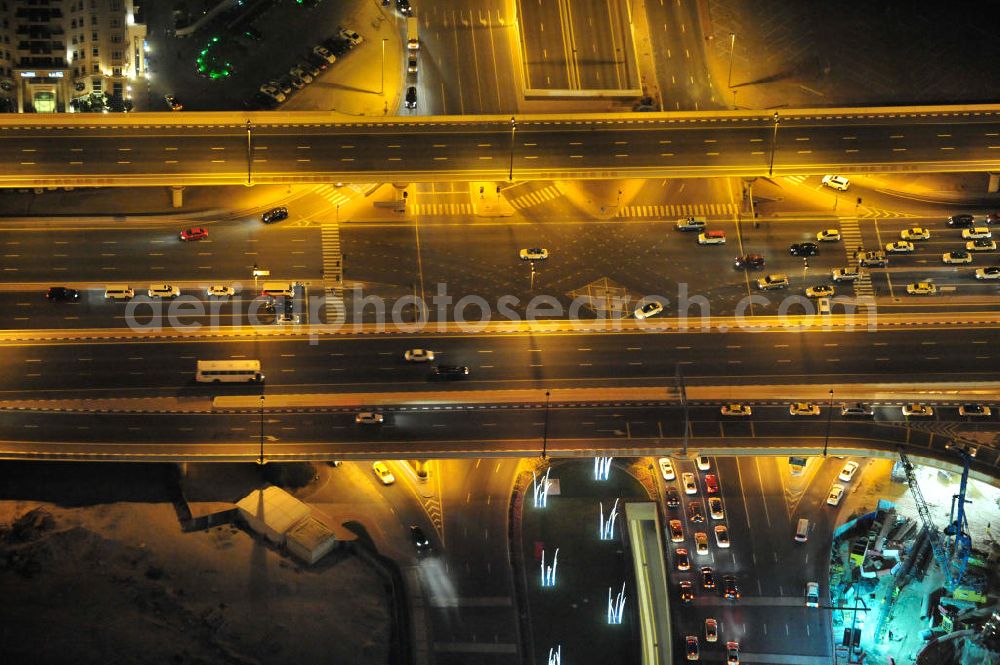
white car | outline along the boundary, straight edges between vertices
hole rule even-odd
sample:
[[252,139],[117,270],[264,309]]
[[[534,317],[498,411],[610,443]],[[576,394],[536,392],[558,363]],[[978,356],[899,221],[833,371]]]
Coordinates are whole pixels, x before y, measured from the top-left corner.
[[932,417],[934,414],[934,410],[932,406],[918,403],[913,403],[911,404],[907,404],[902,407],[902,415],[909,417]]
[[822,242],[832,242],[841,240],[841,233],[839,229],[827,229],[816,233],[816,240]]
[[752,415],[752,411],[750,406],[739,403],[727,403],[722,406],[720,411],[722,416],[744,417],[748,417]]
[[381,461],[377,461],[372,464],[373,471],[375,474],[384,485],[389,485],[395,483],[395,478],[389,469],[386,463]]
[[430,362],[435,359],[435,355],[432,350],[416,348],[418,349],[410,349],[404,352],[404,359],[408,362],[416,362],[420,363],[425,362]]
[[151,284],[148,289],[148,296],[151,298],[157,297],[162,298],[173,298],[180,295],[180,291],[179,287],[174,286],[167,284]]
[[837,175],[826,175],[821,179],[821,183],[825,186],[840,191],[846,191],[849,189],[850,183],[849,179],[843,176]]
[[805,603],[806,607],[817,608],[819,607],[819,584],[816,582],[810,582],[806,584],[805,599]]
[[930,237],[930,231],[927,229],[919,227],[913,227],[902,231],[901,230],[900,237],[904,240],[928,240]]
[[964,239],[988,239],[992,237],[991,230],[987,227],[974,227],[963,229],[961,236]]
[[707,534],[704,532],[696,532],[694,536],[696,548],[696,553],[700,555],[707,555],[709,550]]
[[845,482],[850,482],[854,476],[859,467],[859,463],[852,461],[847,461],[839,474],[839,479]]
[[339,37],[349,42],[353,48],[359,45],[364,41],[362,36],[361,36],[356,32],[347,28],[340,27],[338,34]]
[[207,288],[206,293],[207,297],[231,297],[235,295],[235,290],[232,286],[217,285],[213,285]]
[[977,269],[975,272],[975,278],[982,280],[996,280],[1000,279],[1000,266],[988,266],[988,267]]
[[696,465],[699,470],[706,471],[710,470],[710,457],[700,455],[696,457]]
[[262,84],[259,89],[261,93],[270,97],[276,102],[281,103],[286,100],[285,94],[275,86],[271,84]]
[[706,231],[699,234],[698,239],[698,244],[705,245],[726,244],[726,237],[724,231]]
[[539,260],[544,260],[548,258],[549,254],[548,250],[544,248],[528,248],[524,249],[521,249],[519,253],[519,258],[522,260],[532,261]]
[[860,269],[855,267],[834,268],[831,272],[831,277],[834,282],[852,282],[860,278],[862,273]]
[[662,312],[664,308],[660,302],[652,301],[639,306],[634,311],[635,318],[640,320],[652,317]]
[[675,471],[671,460],[666,457],[660,457],[658,463],[664,480],[671,481],[676,478]]
[[689,472],[682,473],[682,483],[686,494],[693,495],[697,494],[698,490],[696,480],[694,474]]
[[321,45],[317,45],[313,47],[312,52],[316,55],[324,59],[329,63],[332,64],[336,61],[336,57],[327,49]]
[[911,242],[901,240],[889,243],[885,245],[885,251],[889,253],[909,253],[914,251],[915,247]]
[[723,548],[730,548],[730,542],[728,532],[728,528],[724,525],[717,525],[714,529],[715,537],[718,547]]
[[384,422],[384,418],[383,414],[371,411],[363,411],[356,414],[355,420],[356,424],[371,425],[379,425]]
[[757,280],[757,287],[761,290],[773,290],[787,288],[789,285],[789,280],[786,274],[770,274]]
[[937,288],[935,284],[928,282],[909,283],[906,288],[906,293],[913,295],[933,295],[937,293]]
[[973,259],[971,253],[963,250],[957,250],[942,254],[942,262],[946,264],[966,264],[971,263]]
[[725,518],[724,507],[722,499],[719,497],[710,497],[708,500],[709,511],[712,519],[721,520]]
[[840,484],[833,484],[831,488],[826,501],[828,505],[835,506],[839,505],[845,491],[845,487]]
[[314,80],[311,74],[299,66],[294,66],[289,70],[289,74],[293,77],[297,77],[306,83],[310,83]]
[[995,251],[997,248],[997,241],[986,239],[969,240],[965,246],[967,251]]
[[795,416],[820,416],[820,408],[817,404],[809,402],[795,402],[790,405],[789,410],[790,415]]

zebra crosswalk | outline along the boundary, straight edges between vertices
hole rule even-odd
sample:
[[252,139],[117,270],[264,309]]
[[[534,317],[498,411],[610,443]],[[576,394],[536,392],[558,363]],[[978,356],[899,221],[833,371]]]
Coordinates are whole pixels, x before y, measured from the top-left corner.
[[694,216],[731,216],[737,214],[737,205],[730,203],[706,203],[704,204],[681,204],[647,205],[625,206],[619,211],[617,216],[625,217],[672,218]]
[[343,271],[339,224],[335,222],[325,222],[321,228],[321,242],[323,265],[323,278],[325,286],[325,305],[326,323],[345,321],[346,311],[343,295]]
[[419,203],[406,206],[413,215],[430,215],[437,216],[460,215],[470,216],[474,214],[474,206],[470,203]]
[[[841,237],[847,260],[847,265],[856,265],[854,254],[857,248],[865,246],[859,223],[858,218],[840,218],[840,225]],[[872,285],[870,276],[867,271],[863,271],[861,277],[853,282],[855,296],[869,296],[874,297],[875,293]]]
[[343,188],[338,188],[328,184],[324,184],[317,187],[314,191],[334,206],[340,206],[344,205],[350,201],[351,197],[347,195]]
[[507,202],[515,209],[524,209],[561,197],[562,193],[556,185],[550,185],[541,189],[533,191],[511,199]]

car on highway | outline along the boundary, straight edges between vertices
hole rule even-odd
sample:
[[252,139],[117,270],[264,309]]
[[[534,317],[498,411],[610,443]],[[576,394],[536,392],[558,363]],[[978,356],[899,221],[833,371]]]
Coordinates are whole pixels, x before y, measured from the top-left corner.
[[683,527],[681,521],[676,519],[669,521],[668,526],[670,533],[672,542],[682,542],[684,539]]
[[705,619],[705,637],[707,642],[716,642],[718,638],[718,625],[716,619],[710,617]]
[[655,301],[651,301],[637,307],[634,311],[635,319],[642,320],[655,316],[663,311],[664,308],[661,302]]
[[859,467],[859,463],[849,459],[844,465],[838,476],[839,479],[845,482],[851,482]]
[[434,378],[445,379],[461,379],[469,375],[469,369],[467,366],[453,365],[439,365],[434,368],[432,375]]
[[396,8],[402,15],[407,16],[411,16],[413,12],[412,6],[410,4],[409,0],[396,0]]
[[682,604],[686,605],[690,604],[694,601],[695,597],[692,583],[686,579],[679,582],[679,597]]
[[920,227],[910,227],[912,228],[905,229],[900,232],[900,236],[902,240],[915,241],[930,239],[930,232],[928,229]]
[[863,403],[859,402],[850,404],[844,403],[841,406],[841,413],[842,417],[870,417],[874,416],[874,410],[869,406]]
[[705,517],[703,507],[700,501],[691,501],[687,507],[689,521],[693,523],[701,523],[705,522]]
[[960,416],[975,417],[990,417],[992,413],[991,407],[980,404],[964,404],[959,406],[958,412]]
[[971,227],[963,230],[960,236],[964,239],[988,239],[992,237],[991,230],[987,227]]
[[972,262],[973,258],[970,252],[963,250],[955,250],[942,254],[942,262],[946,264],[967,264]]
[[381,425],[384,421],[384,415],[380,413],[371,411],[363,411],[356,414],[355,419],[355,424],[366,425]]
[[432,362],[435,358],[435,353],[431,350],[419,348],[414,348],[404,352],[403,356],[405,361],[417,363]]
[[719,494],[719,485],[717,475],[710,473],[705,475],[704,479],[706,491],[706,494]]
[[184,109],[183,104],[180,103],[174,95],[169,94],[164,96],[164,100],[168,107],[172,111],[180,111]]
[[834,282],[853,282],[861,277],[861,272],[859,268],[853,267],[845,267],[841,268],[836,268],[831,271],[831,277]]
[[415,109],[417,105],[417,91],[415,86],[409,86],[406,91],[404,103],[405,107],[409,109]]
[[416,53],[409,53],[407,61],[407,72],[410,74],[418,74],[418,61]]
[[688,550],[685,548],[677,548],[675,551],[675,566],[680,571],[686,571],[690,570],[690,560]]
[[997,245],[996,241],[988,239],[979,239],[977,240],[972,240],[965,243],[966,250],[975,252],[982,251],[993,251],[997,249]]
[[726,244],[726,236],[724,231],[706,231],[698,234],[698,244],[703,245],[707,245]]
[[282,206],[283,207],[277,207],[264,212],[261,216],[261,221],[266,224],[277,222],[288,218],[288,212],[287,208]]
[[682,483],[685,493],[689,495],[697,494],[697,483],[694,474],[689,472],[682,473]]
[[545,260],[549,257],[549,251],[545,248],[526,248],[519,251],[519,259],[528,261]]
[[166,284],[151,284],[147,291],[149,298],[172,298],[180,296],[180,291],[179,287]]
[[665,501],[668,508],[678,508],[681,504],[679,492],[675,486],[671,485],[665,489]]
[[395,478],[389,469],[387,463],[380,461],[375,461],[372,466],[373,471],[377,478],[381,481],[383,485],[390,485],[395,482]]
[[671,481],[675,479],[676,475],[674,467],[670,458],[662,457],[657,461],[664,480]]
[[697,468],[702,471],[706,471],[710,470],[711,466],[711,462],[709,457],[702,455],[697,455],[695,460]]
[[713,528],[718,548],[730,548],[730,543],[727,525],[718,525]]
[[978,269],[974,273],[975,279],[986,280],[996,280],[1000,279],[1000,266],[990,266]]
[[820,242],[833,242],[841,240],[841,233],[839,229],[827,229],[816,233],[816,240]]
[[838,506],[843,496],[845,488],[842,484],[833,484],[829,492],[826,502],[829,505],[834,506]]
[[960,214],[952,216],[947,219],[947,225],[951,227],[970,227],[974,225],[975,221],[974,216],[970,214]]
[[234,296],[236,292],[235,288],[231,286],[219,285],[211,285],[206,290],[206,297],[218,297],[222,298]]
[[701,575],[702,587],[705,589],[714,589],[716,586],[713,570],[710,566],[701,566]]
[[887,253],[909,253],[915,250],[914,244],[910,242],[901,240],[888,243],[884,246]]
[[805,289],[805,295],[809,298],[826,298],[834,296],[835,291],[834,287],[830,285],[823,284],[811,286]]
[[112,300],[127,300],[134,297],[134,291],[128,284],[110,284],[105,286],[105,298]]
[[724,508],[722,499],[718,497],[710,497],[708,501],[709,512],[712,519],[720,520],[725,518]]
[[933,295],[937,293],[937,288],[935,284],[928,282],[917,282],[915,283],[911,283],[906,286],[906,290],[907,294],[916,295]]
[[707,225],[707,221],[703,218],[697,217],[689,217],[676,220],[675,229],[682,231],[701,231],[705,229]]
[[364,40],[360,34],[348,28],[340,27],[338,31],[338,37],[347,41],[354,47],[360,45]]
[[52,287],[49,287],[45,295],[46,299],[52,302],[75,302],[79,300],[80,296],[79,290],[62,286],[56,286]]
[[799,243],[793,243],[789,248],[789,254],[795,256],[800,256],[807,257],[819,254],[819,248],[817,244],[813,242],[801,242]]
[[686,659],[689,661],[695,661],[699,660],[700,656],[698,637],[696,636],[688,635],[686,638],[686,647],[685,645]]
[[739,656],[739,644],[735,641],[728,641],[726,648],[726,665],[739,665],[740,661]]
[[868,251],[856,252],[855,257],[860,267],[885,267],[888,263],[888,259],[885,252],[878,250]]
[[418,553],[424,552],[430,549],[430,542],[421,527],[417,525],[410,525],[410,532],[411,539]]
[[763,268],[766,263],[764,257],[759,254],[747,254],[737,257],[734,261],[734,267],[737,269],[756,269]]
[[696,553],[699,555],[707,555],[709,550],[708,543],[708,538],[706,532],[695,532],[694,537],[696,548]]
[[741,595],[737,582],[736,577],[732,575],[727,575],[723,577],[723,582],[722,591],[724,598],[731,600],[739,599]]
[[988,225],[1000,224],[1000,211],[992,212],[987,214],[985,218],[985,223],[990,224]]
[[848,191],[850,184],[849,178],[839,175],[824,175],[821,180],[821,184],[832,189],[839,191]]
[[817,404],[810,402],[793,402],[789,407],[789,414],[793,416],[816,416],[820,415],[820,408]]
[[904,416],[923,417],[932,417],[934,414],[934,409],[932,406],[920,403],[911,403],[909,404],[905,404],[902,408],[902,413]]
[[181,241],[189,241],[200,240],[208,237],[208,230],[202,227],[193,227],[181,231],[178,236]]
[[818,582],[809,582],[806,584],[805,595],[805,607],[818,608],[819,606],[819,586]]
[[763,290],[770,290],[783,289],[789,287],[789,280],[786,274],[770,274],[760,278],[756,282],[758,289]]
[[740,403],[727,403],[722,406],[720,412],[722,416],[743,417],[748,417],[752,415],[752,410],[750,406]]

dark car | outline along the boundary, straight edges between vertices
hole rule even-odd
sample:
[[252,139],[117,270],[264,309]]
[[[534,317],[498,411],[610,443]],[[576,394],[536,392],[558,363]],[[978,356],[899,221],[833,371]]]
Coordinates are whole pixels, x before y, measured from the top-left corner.
[[403,15],[408,16],[412,15],[413,11],[411,6],[409,0],[396,0],[396,7],[399,12]]
[[813,256],[819,254],[819,249],[817,244],[812,242],[804,242],[802,243],[796,243],[791,245],[789,249],[789,253],[794,256]]
[[321,73],[322,68],[316,64],[307,59],[304,59],[298,62],[297,66],[310,75],[315,78]]
[[701,567],[702,583],[703,588],[708,589],[714,589],[716,585],[712,567],[707,566]]
[[759,254],[749,254],[737,257],[734,262],[734,267],[738,269],[757,269],[765,266],[765,260],[763,256]]
[[960,214],[949,217],[947,221],[948,226],[959,228],[970,227],[974,225],[974,216],[970,214]]
[[46,299],[50,301],[62,301],[73,302],[79,300],[80,294],[78,290],[66,287],[50,287],[46,293]]
[[351,43],[344,39],[337,37],[332,37],[323,41],[322,45],[330,51],[335,57],[340,57],[346,54],[351,48]]
[[680,498],[679,493],[676,487],[671,486],[666,488],[665,493],[665,497],[666,505],[670,508],[678,508],[680,505]]
[[1000,212],[993,212],[986,215],[985,222],[989,225],[1000,224]]
[[687,580],[682,580],[679,585],[680,602],[685,605],[690,604],[694,601],[695,596],[692,583]]
[[723,579],[723,595],[726,599],[735,600],[740,598],[741,596],[736,580],[735,576],[727,575]]
[[316,54],[310,52],[305,55],[304,60],[306,62],[313,67],[321,71],[328,68],[329,64],[325,58],[323,58]]
[[417,92],[415,86],[409,86],[407,90],[405,98],[405,107],[411,109],[416,108],[417,102]]
[[467,366],[449,365],[439,365],[434,368],[433,375],[438,378],[453,379],[463,378],[469,374],[469,369]]
[[701,523],[705,521],[705,518],[702,505],[700,501],[693,501],[688,504],[688,514],[689,520],[693,523]]
[[284,220],[288,218],[288,210],[284,207],[278,207],[267,211],[262,214],[261,219],[263,223],[271,223]]
[[411,524],[410,529],[411,538],[418,553],[426,551],[430,549],[430,542],[421,527]]

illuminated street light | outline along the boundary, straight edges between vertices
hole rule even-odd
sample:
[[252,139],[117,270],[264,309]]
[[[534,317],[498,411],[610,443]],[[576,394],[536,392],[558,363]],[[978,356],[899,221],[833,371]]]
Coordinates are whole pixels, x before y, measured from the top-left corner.
[[516,124],[516,119],[513,115],[511,119],[510,152],[509,181],[513,181],[513,166]]
[[833,399],[834,391],[831,387],[829,391],[828,414],[826,431],[823,454],[824,459],[827,455],[830,433],[833,408]]
[[[728,84],[727,88],[732,88],[732,81],[733,61],[735,40],[736,36],[732,31],[730,34],[731,44],[729,61]],[[735,105],[735,92],[734,94],[734,107]]]
[[265,396],[261,394],[260,399],[260,450],[258,463],[263,466],[264,463],[264,410]]
[[768,176],[771,177],[773,173],[773,168],[775,156],[778,129],[780,121],[778,112],[776,110],[773,115],[773,127],[774,125],[771,147],[771,151]]

